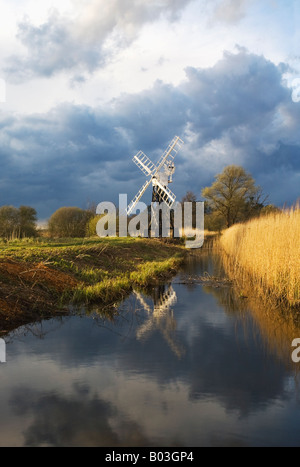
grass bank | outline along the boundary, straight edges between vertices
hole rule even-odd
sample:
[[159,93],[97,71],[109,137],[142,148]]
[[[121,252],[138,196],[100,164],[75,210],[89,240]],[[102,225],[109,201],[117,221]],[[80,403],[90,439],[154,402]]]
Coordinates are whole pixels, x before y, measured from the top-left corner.
[[292,307],[298,308],[300,303],[300,212],[299,207],[252,220],[244,224],[237,224],[224,231],[220,239],[220,245],[232,272],[239,279],[243,278],[244,282],[250,282],[257,292],[270,298],[284,302]]
[[30,241],[17,241],[0,243],[0,329],[5,331],[13,323],[21,324],[40,317],[45,318],[54,314],[64,312],[64,305],[71,303],[88,305],[94,303],[107,304],[123,298],[135,287],[148,286],[158,282],[176,271],[184,256],[185,250],[182,246],[153,239],[114,238],[104,239],[95,238],[86,240],[70,239],[55,241],[44,240]]

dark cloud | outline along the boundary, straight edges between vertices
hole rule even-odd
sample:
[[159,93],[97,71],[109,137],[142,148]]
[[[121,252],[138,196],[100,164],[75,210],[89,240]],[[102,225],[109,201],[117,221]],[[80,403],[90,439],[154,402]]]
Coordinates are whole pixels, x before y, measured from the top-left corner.
[[199,139],[204,142],[221,137],[223,133],[231,129],[231,139],[238,139],[243,137],[242,128],[249,127],[254,130],[269,126],[270,122],[274,119],[278,105],[290,99],[290,91],[282,86],[282,75],[277,67],[271,62],[260,56],[249,54],[244,50],[236,54],[225,53],[223,58],[213,68],[205,69],[187,68],[187,74],[188,80],[184,87],[185,94],[190,97],[191,104],[190,109],[191,128],[198,134]]
[[20,116],[0,114],[0,148],[1,168],[0,203],[17,205],[25,203],[37,207],[40,219],[46,217],[62,205],[78,205],[84,208],[87,201],[100,202],[107,199],[117,202],[119,193],[128,193],[131,199],[145,180],[131,160],[132,156],[140,149],[156,162],[176,133],[187,143],[177,157],[177,168],[173,190],[180,197],[190,188],[200,197],[202,187],[211,183],[215,174],[221,172],[225,166],[232,163],[244,166],[270,195],[270,202],[280,205],[294,202],[298,196],[300,165],[300,139],[298,130],[300,119],[300,103],[292,102],[291,93],[282,80],[282,65],[277,66],[263,57],[252,54],[241,48],[235,54],[225,53],[223,58],[214,67],[206,69],[187,68],[187,81],[177,86],[156,82],[151,89],[132,95],[124,95],[114,100],[110,106],[94,108],[70,104],[63,104],[43,115]]
[[[1,180],[1,202],[17,204],[22,201],[36,206],[43,212],[43,203],[72,205],[76,204],[83,205],[91,195],[85,179],[90,175],[98,174],[98,179],[94,181],[95,196],[98,188],[103,195],[103,187],[107,182],[107,166],[114,161],[122,159],[123,154],[129,154],[128,145],[107,114],[100,111],[96,112],[89,108],[70,105],[63,105],[43,116],[38,115],[8,120],[2,129],[0,137],[2,141],[0,153],[1,160],[4,165],[0,176]],[[49,210],[46,215],[50,214]]]
[[[8,57],[5,69],[6,75],[10,82],[20,82],[37,76],[50,77],[59,72],[64,71],[75,73],[75,78],[82,74],[91,73],[100,68],[120,49],[128,47],[137,36],[143,25],[155,21],[164,15],[171,21],[178,19],[180,12],[193,0],[164,0],[148,2],[137,0],[114,0],[107,2],[104,8],[102,0],[93,0],[88,3],[76,4],[77,18],[71,18],[61,15],[56,11],[52,11],[46,22],[38,26],[32,24],[28,18],[19,23],[17,38],[27,50],[27,55],[12,56]],[[85,78],[81,76],[80,81]]]
[[151,90],[144,91],[135,95],[126,95],[117,100],[115,107],[115,112],[119,120],[121,126],[130,138],[134,147],[138,148],[143,147],[145,151],[149,151],[154,150],[165,145],[178,133],[182,133],[188,119],[189,100],[185,94],[180,89],[176,89],[174,86],[165,84],[158,80]]

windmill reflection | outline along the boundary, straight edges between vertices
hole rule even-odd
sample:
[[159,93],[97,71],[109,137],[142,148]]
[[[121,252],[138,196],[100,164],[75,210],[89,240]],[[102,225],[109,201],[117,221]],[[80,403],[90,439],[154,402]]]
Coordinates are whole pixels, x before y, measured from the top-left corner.
[[171,284],[167,285],[161,285],[155,288],[152,295],[153,304],[149,305],[142,294],[136,291],[134,293],[137,299],[145,311],[147,312],[148,316],[145,322],[137,328],[136,334],[137,340],[146,340],[154,331],[159,330],[168,344],[173,353],[180,359],[185,354],[185,350],[181,344],[176,341],[176,335],[177,323],[172,308],[177,302],[177,295]]

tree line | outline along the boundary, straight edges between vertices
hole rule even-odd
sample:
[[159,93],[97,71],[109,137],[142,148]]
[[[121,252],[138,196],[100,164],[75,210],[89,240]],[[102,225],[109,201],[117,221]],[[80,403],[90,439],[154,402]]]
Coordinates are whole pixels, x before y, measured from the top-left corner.
[[[11,240],[12,239],[30,238],[39,236],[42,232],[38,229],[37,222],[37,213],[34,208],[27,206],[21,206],[19,209],[12,206],[2,206],[0,209],[0,238]],[[48,220],[47,231],[48,237],[61,238],[68,237],[81,238],[89,235],[88,223],[96,216],[90,209],[86,210],[75,207],[61,207]]]
[[37,223],[37,213],[35,209],[31,207],[27,206],[21,206],[18,208],[11,206],[2,206],[0,209],[0,237],[5,238],[14,238],[33,237],[37,236],[36,221]]
[[[205,229],[219,231],[236,223],[246,221],[253,217],[280,210],[274,206],[266,204],[267,198],[260,187],[256,185],[253,177],[240,166],[232,165],[225,167],[222,173],[218,174],[211,186],[204,188],[201,193],[202,198],[205,202]],[[61,207],[49,218],[47,232],[49,236],[58,238],[69,237],[79,237],[92,236],[96,234],[96,226],[99,216],[95,216],[95,209],[91,208],[85,210],[77,207]],[[16,208],[12,206],[1,206],[0,211],[0,237],[8,239],[15,238],[34,237],[39,235],[37,227],[37,214],[34,208],[27,206]],[[182,203],[189,201],[196,202],[197,196],[190,191],[182,198]]]

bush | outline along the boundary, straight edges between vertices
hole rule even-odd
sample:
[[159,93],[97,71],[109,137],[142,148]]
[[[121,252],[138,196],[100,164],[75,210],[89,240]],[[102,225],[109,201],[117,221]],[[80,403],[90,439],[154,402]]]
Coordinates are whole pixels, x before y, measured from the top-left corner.
[[[96,236],[97,234],[96,228],[99,220],[106,215],[93,215],[93,216],[89,221],[87,224],[86,229],[86,236],[91,237]],[[118,237],[119,233],[119,218],[117,215],[116,220],[116,234]],[[112,221],[113,223],[113,218]]]
[[52,237],[66,237],[79,238],[85,237],[86,233],[87,225],[93,215],[90,211],[83,210],[77,207],[62,207],[53,214],[49,220],[48,224],[49,232]]
[[92,237],[97,235],[96,228],[98,222],[101,217],[100,215],[96,215],[91,218],[87,224],[86,229],[86,236],[88,237]]

